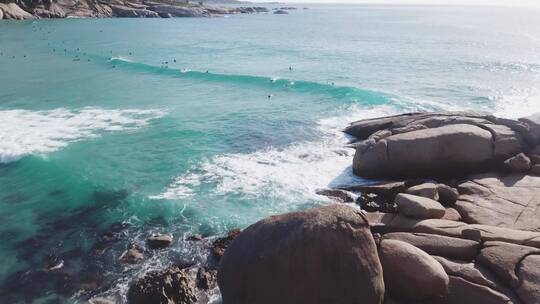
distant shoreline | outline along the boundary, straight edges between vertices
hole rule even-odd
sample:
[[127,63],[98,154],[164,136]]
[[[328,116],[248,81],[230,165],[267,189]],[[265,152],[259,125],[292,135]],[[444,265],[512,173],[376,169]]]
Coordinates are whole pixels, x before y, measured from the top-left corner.
[[207,4],[203,1],[191,2],[187,1],[183,2],[167,0],[147,1],[134,0],[128,1],[116,1],[118,0],[93,2],[89,0],[83,0],[75,3],[65,2],[57,2],[52,0],[40,2],[33,0],[23,0],[18,3],[0,3],[0,19],[22,20],[35,19],[91,18],[163,18],[186,17],[208,17],[238,14],[265,13],[271,12],[268,8],[261,6],[241,6],[244,2],[233,3],[239,5],[228,6],[226,2],[220,3],[216,3],[212,2]]

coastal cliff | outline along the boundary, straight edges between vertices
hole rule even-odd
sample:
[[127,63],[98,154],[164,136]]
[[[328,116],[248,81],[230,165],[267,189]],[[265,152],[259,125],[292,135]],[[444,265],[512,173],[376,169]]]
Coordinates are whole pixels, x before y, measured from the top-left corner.
[[268,12],[268,9],[261,7],[223,7],[203,4],[203,2],[175,1],[164,0],[148,1],[132,0],[128,1],[118,0],[21,0],[12,1],[9,0],[0,2],[0,19],[14,19],[19,20],[28,19],[51,18],[94,18],[117,17],[152,18],[191,17],[207,17],[219,15]]

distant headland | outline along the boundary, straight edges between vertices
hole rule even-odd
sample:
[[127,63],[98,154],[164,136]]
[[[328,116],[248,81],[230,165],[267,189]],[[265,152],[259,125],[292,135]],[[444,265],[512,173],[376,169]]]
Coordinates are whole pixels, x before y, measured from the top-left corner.
[[268,8],[257,6],[242,6],[245,2],[230,0],[207,1],[173,0],[154,0],[150,1],[140,0],[59,0],[0,0],[0,19],[14,19],[18,20],[48,18],[96,18],[119,17],[161,18],[184,17],[207,17],[232,14],[239,14],[269,12]]

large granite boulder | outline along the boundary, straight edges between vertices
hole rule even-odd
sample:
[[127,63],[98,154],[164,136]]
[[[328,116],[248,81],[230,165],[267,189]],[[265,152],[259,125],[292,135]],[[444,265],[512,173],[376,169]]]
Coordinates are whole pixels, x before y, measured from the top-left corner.
[[457,176],[486,170],[501,164],[506,159],[529,149],[527,142],[524,138],[529,134],[530,128],[526,123],[484,115],[474,115],[458,113],[415,113],[409,114],[357,121],[344,131],[362,141],[355,144],[356,151],[353,163],[353,170],[355,174],[369,178],[391,178],[437,176]]
[[362,211],[340,204],[303,211],[270,217],[248,227],[231,243],[221,261],[218,273],[218,282],[224,303],[244,304],[281,303],[382,303],[384,294],[384,285],[381,268],[375,243],[370,231],[368,223]]
[[407,243],[398,240],[386,239],[382,239],[380,246],[380,257],[384,272],[384,278],[387,289],[393,295],[399,299],[414,302],[432,300],[445,297],[448,290],[449,278],[440,263],[428,254],[420,249]]

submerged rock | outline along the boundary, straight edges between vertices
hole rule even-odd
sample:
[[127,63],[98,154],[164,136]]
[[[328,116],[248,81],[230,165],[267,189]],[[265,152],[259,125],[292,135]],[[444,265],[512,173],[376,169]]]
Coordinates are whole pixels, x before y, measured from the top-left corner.
[[197,274],[197,286],[199,289],[206,290],[212,289],[216,287],[217,283],[217,270],[214,270],[201,267],[198,271]]
[[122,253],[119,259],[123,262],[125,263],[134,264],[138,263],[144,260],[144,253],[142,249],[136,246],[133,246]]
[[309,210],[270,217],[248,227],[234,240],[225,253],[221,262],[218,273],[218,282],[224,303],[246,304],[275,303],[350,303],[381,303],[384,295],[384,286],[381,266],[377,255],[376,246],[363,213],[359,210],[341,204],[337,204]]

